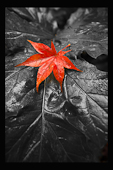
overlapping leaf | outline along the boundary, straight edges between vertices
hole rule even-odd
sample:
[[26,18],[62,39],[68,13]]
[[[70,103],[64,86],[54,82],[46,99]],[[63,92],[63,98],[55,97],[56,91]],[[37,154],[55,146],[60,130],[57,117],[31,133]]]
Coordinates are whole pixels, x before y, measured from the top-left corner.
[[69,69],[73,69],[82,72],[82,71],[75,67],[71,61],[65,56],[63,56],[63,55],[72,50],[65,51],[61,51],[71,45],[70,44],[68,45],[57,53],[54,45],[52,41],[51,42],[51,48],[46,45],[42,43],[39,43],[33,42],[30,40],[28,40],[36,50],[38,52],[42,54],[36,54],[32,56],[25,61],[15,66],[15,67],[22,66],[26,66],[37,67],[41,66],[38,71],[37,77],[36,88],[38,93],[38,88],[41,82],[45,80],[51,73],[53,71],[55,77],[58,81],[59,82],[61,87],[61,92],[62,90],[62,82],[64,78],[64,67],[68,68]]

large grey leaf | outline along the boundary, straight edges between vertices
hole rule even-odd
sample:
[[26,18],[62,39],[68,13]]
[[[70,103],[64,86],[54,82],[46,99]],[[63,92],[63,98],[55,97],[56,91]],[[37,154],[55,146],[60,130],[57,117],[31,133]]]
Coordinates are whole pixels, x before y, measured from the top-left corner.
[[[37,93],[34,88],[25,95],[21,101],[20,106],[21,108],[16,115],[16,108],[13,112],[15,115],[11,116],[8,111],[8,116],[6,120],[6,128],[7,154],[7,161],[11,161],[15,162],[19,161],[40,162],[65,162],[69,161],[74,162],[93,162],[98,161],[99,151],[101,147],[103,147],[106,141],[107,131],[107,114],[103,106],[98,101],[90,95],[83,91],[77,84],[75,78],[72,78],[73,73],[70,75],[66,76],[64,82],[64,93],[62,94],[59,89],[59,86],[56,81],[52,75],[46,81],[44,91],[40,90],[40,94],[37,95]],[[103,95],[101,95],[105,104],[106,104],[107,100]],[[9,106],[14,109],[13,105]]]

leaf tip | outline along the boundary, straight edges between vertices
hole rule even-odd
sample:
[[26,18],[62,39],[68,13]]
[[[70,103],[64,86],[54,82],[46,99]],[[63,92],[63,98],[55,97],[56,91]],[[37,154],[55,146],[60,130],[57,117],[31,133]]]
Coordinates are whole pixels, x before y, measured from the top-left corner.
[[82,72],[84,71],[80,70],[78,71]]
[[27,41],[31,43],[31,40],[27,40]]
[[15,66],[13,67],[18,67],[19,64]]

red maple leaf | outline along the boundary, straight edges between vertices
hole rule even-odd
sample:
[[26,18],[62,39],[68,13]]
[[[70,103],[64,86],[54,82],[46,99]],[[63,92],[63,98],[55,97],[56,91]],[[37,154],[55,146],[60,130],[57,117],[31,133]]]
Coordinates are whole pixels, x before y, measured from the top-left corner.
[[73,63],[67,58],[69,57],[64,56],[64,54],[72,50],[65,51],[61,51],[70,46],[70,44],[69,44],[64,48],[57,53],[54,45],[52,41],[51,42],[51,48],[48,46],[42,43],[31,42],[33,41],[29,40],[26,40],[29,42],[30,42],[37,52],[41,53],[39,54],[35,54],[31,56],[25,61],[15,66],[15,67],[22,66],[40,67],[38,71],[37,77],[36,88],[36,89],[38,93],[38,88],[41,82],[45,80],[51,73],[53,70],[54,75],[56,79],[60,84],[61,88],[61,92],[62,90],[62,84],[64,77],[64,67],[69,69],[73,69],[82,72],[82,71],[75,67]]

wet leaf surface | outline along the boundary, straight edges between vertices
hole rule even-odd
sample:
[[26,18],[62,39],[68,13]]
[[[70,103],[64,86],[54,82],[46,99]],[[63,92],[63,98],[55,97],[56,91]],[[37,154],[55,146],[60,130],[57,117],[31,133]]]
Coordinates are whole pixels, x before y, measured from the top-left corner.
[[[50,46],[52,34],[47,32],[43,29],[39,29],[34,26],[34,20],[31,24],[19,15],[13,11],[6,9],[6,34],[6,40],[7,54],[5,58],[6,63],[5,68],[6,77],[5,82],[5,100],[6,104],[5,106],[6,112],[5,116],[6,120],[5,126],[6,138],[5,140],[6,144],[6,161],[9,162],[99,162],[99,154],[101,149],[107,142],[107,128],[108,112],[107,108],[108,100],[108,84],[107,73],[99,70],[93,65],[84,60],[76,59],[78,52],[85,50],[91,57],[96,58],[102,54],[107,54],[107,27],[105,22],[101,24],[99,20],[95,21],[90,20],[89,24],[84,21],[81,28],[81,21],[77,20],[71,28],[68,28],[58,33],[54,40],[58,51],[69,43],[71,44],[72,53],[67,57],[71,58],[74,65],[83,71],[82,73],[72,70],[65,69],[66,72],[63,84],[63,93],[61,93],[59,83],[57,82],[52,74],[46,79],[44,83],[42,82],[39,88],[39,93],[36,92],[36,80],[37,68],[25,67],[15,68],[14,66],[24,61],[32,55],[36,53],[36,51],[32,49],[26,40],[30,39],[33,41],[42,42]],[[22,50],[19,51],[8,56],[10,50],[15,47],[20,47],[23,46]],[[23,10],[21,15],[25,15],[23,13],[28,16]]]

